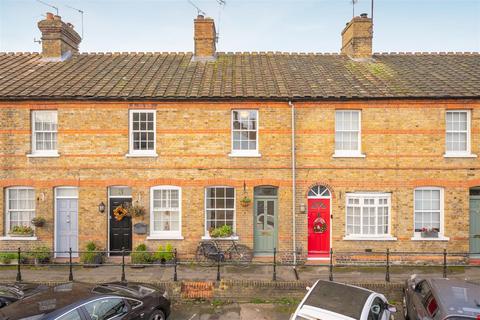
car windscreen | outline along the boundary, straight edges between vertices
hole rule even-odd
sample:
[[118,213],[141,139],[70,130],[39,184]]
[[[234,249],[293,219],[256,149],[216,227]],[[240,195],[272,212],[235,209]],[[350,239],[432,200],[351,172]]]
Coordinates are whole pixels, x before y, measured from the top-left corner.
[[351,317],[352,318],[359,319],[367,299],[371,294],[371,292],[363,289],[350,286],[333,282],[319,281],[305,301],[303,305],[308,305]]

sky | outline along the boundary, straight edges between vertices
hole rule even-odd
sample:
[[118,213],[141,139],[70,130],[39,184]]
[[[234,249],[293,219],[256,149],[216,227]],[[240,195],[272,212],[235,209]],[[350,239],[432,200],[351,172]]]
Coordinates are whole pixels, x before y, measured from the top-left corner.
[[[225,0],[226,5],[220,6],[217,0],[191,0],[209,16],[215,19],[219,38],[216,50],[225,52],[252,51],[314,52],[339,52],[341,44],[341,32],[345,25],[352,17],[352,0]],[[64,21],[73,23],[77,31],[81,34],[81,16],[72,7],[84,10],[84,36],[80,46],[80,52],[153,52],[193,51],[193,21],[198,11],[186,0],[41,0],[59,8],[59,14]],[[480,0],[374,0],[374,31],[373,52],[399,52],[480,51]],[[37,0],[0,0],[0,52],[41,52],[41,45],[33,41],[41,37],[37,23],[47,11],[55,11]],[[366,12],[370,16],[371,0],[358,0],[355,6],[355,15]]]

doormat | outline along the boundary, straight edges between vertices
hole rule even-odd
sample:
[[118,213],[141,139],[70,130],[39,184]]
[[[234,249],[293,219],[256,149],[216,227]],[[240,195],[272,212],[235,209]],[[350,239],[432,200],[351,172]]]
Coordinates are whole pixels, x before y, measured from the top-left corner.
[[214,282],[190,282],[184,281],[186,282],[182,282],[181,289],[181,297],[184,299],[209,299],[213,298],[214,286]]

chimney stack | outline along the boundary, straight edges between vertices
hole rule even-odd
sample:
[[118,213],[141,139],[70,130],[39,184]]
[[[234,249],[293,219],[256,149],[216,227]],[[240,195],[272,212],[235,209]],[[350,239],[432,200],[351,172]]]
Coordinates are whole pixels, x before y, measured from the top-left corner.
[[211,18],[206,18],[202,15],[198,15],[194,22],[194,41],[195,45],[194,52],[194,60],[213,60],[216,55],[216,41],[217,37],[214,20]]
[[51,13],[47,13],[46,17],[47,18],[38,22],[38,27],[42,33],[42,56],[49,59],[62,61],[68,59],[73,54],[78,53],[78,47],[81,41],[81,38],[74,28],[72,24],[68,23],[67,24],[62,21],[60,16],[54,15]]
[[372,54],[372,48],[373,28],[372,19],[368,17],[366,13],[364,13],[359,16],[355,17],[348,23],[341,33],[342,37],[342,44],[341,53],[347,55],[353,59],[362,59],[371,58]]

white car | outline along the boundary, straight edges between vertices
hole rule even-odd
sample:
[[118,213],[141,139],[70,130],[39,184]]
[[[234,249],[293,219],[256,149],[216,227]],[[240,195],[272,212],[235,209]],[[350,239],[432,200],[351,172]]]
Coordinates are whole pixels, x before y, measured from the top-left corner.
[[392,314],[396,312],[395,307],[389,304],[384,295],[375,292],[364,288],[335,282],[319,280],[310,288],[307,288],[308,292],[296,309],[295,313],[291,316],[290,320],[315,320],[319,319],[324,320],[386,320],[393,319]]

